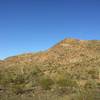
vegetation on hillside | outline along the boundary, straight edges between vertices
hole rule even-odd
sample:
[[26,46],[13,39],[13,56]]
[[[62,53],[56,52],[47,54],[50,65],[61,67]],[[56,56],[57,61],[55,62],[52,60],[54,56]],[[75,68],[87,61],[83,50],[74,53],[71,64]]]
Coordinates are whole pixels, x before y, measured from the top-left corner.
[[65,39],[53,47],[44,52],[25,54],[8,58],[2,61],[0,61],[0,100],[100,100],[100,49],[100,41],[93,40],[91,41],[87,41],[72,39]]

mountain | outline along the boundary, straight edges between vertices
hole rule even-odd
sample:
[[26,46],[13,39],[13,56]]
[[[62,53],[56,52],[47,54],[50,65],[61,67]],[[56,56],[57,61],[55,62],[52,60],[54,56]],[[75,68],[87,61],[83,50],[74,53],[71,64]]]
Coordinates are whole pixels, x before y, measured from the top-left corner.
[[[52,93],[56,93],[60,92],[60,94],[61,94],[68,97],[69,99],[67,100],[72,100],[73,94],[76,95],[78,90],[84,88],[84,90],[87,94],[87,89],[88,89],[89,92],[92,88],[96,91],[99,91],[100,89],[100,41],[98,40],[82,40],[76,39],[68,38],[63,40],[47,50],[42,52],[24,54],[11,57],[9,57],[0,62],[0,77],[1,81],[0,83],[3,88],[6,86],[5,90],[7,90],[7,93],[1,95],[4,95],[8,93],[8,91],[11,92],[11,96],[14,92],[14,95],[25,94],[29,91],[29,94],[36,94],[38,91],[41,94],[45,90],[53,91]],[[84,99],[87,100],[94,100],[95,95],[93,98],[89,99]],[[96,92],[92,94],[98,94],[98,92]],[[77,99],[79,98],[75,99],[75,96],[73,100],[79,100]],[[91,91],[89,95],[93,93]],[[96,98],[95,98],[95,100],[100,100]],[[3,90],[1,87],[1,91],[3,91]],[[85,87],[88,88],[85,90]],[[76,86],[77,83],[77,88]],[[68,87],[67,89],[65,88]],[[87,98],[89,97],[88,95]],[[83,99],[78,99],[81,100]]]

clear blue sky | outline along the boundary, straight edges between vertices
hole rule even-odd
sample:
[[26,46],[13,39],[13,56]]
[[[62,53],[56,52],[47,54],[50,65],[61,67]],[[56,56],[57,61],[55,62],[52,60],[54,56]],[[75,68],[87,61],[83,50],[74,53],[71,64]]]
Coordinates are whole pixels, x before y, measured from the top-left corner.
[[100,0],[0,0],[0,57],[1,59],[9,56],[27,52],[44,50],[50,47],[59,41],[65,38],[69,37],[81,39],[96,39],[100,40]]

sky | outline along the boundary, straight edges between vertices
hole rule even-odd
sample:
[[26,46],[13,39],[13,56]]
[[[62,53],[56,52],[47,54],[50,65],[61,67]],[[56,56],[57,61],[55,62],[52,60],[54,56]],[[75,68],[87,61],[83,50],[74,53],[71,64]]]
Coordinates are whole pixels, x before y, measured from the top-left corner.
[[34,52],[46,50],[65,38],[74,38],[88,40],[100,40],[100,0],[0,0],[0,59],[3,59],[9,56],[11,56],[23,53]]

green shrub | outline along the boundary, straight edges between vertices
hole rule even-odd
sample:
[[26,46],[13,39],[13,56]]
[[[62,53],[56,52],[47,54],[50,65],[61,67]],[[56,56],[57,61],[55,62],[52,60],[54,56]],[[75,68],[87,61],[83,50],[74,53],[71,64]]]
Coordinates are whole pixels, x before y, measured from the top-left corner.
[[25,76],[26,75],[21,74],[17,75],[15,79],[14,78],[12,82],[16,84],[21,84],[25,83],[26,79]]
[[5,71],[6,72],[2,72],[0,76],[0,83],[5,86],[12,82],[13,79],[14,81],[15,75],[12,74],[14,73],[10,73]]
[[15,84],[17,85],[12,85],[11,89],[13,93],[18,94],[16,95],[20,94],[23,94],[24,92],[25,85],[23,84]]
[[40,74],[41,74],[41,70],[36,66],[32,68],[31,72],[30,72],[32,76],[36,76]]
[[54,84],[53,80],[49,78],[44,78],[40,80],[40,86],[45,90],[50,90],[52,85]]
[[95,69],[91,69],[93,70],[89,70],[88,73],[91,77],[93,79],[98,79],[99,77],[99,71]]
[[91,80],[89,82],[88,80],[84,86],[85,89],[95,89],[97,85],[95,81]]
[[75,81],[71,79],[61,79],[57,81],[58,86],[63,87],[73,87],[71,88],[76,87],[77,87],[77,85],[76,81]]

